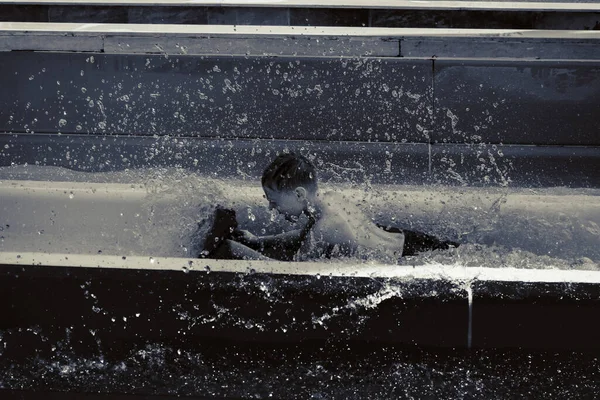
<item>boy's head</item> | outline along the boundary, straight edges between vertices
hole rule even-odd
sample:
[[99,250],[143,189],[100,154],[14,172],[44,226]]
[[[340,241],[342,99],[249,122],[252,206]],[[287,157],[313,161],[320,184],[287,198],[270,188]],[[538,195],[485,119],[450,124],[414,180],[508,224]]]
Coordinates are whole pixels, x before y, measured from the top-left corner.
[[308,203],[316,194],[317,190],[317,179],[316,170],[313,164],[305,157],[291,153],[280,154],[264,171],[261,181],[266,196],[269,201],[270,208],[276,208],[281,212],[289,216],[298,216],[305,211]]

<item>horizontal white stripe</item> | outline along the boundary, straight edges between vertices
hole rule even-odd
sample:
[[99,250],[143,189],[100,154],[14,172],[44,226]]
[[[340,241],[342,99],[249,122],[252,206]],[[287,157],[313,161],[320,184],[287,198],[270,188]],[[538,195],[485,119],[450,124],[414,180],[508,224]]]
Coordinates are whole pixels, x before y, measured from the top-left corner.
[[359,27],[317,27],[226,25],[185,25],[163,24],[126,24],[60,23],[8,22],[0,22],[0,34],[48,34],[63,35],[68,32],[77,35],[102,34],[106,35],[143,36],[160,34],[165,35],[209,35],[213,37],[227,36],[242,37],[307,36],[331,36],[385,38],[398,37],[429,37],[433,38],[452,37],[476,38],[480,37],[506,39],[512,38],[525,39],[592,39],[596,40],[600,39],[600,31],[588,30],[571,31],[567,30],[528,30],[506,29],[448,29],[426,28],[381,28]]
[[331,8],[406,9],[464,10],[494,10],[517,11],[554,11],[587,12],[600,11],[600,4],[594,3],[577,3],[566,1],[557,2],[553,1],[547,2],[513,1],[448,1],[384,0],[328,0],[324,1],[316,0],[192,0],[54,0],[2,0],[0,3],[11,4],[79,5],[100,5],[155,6],[188,6],[255,7],[306,8]]
[[457,263],[453,265],[431,264],[412,266],[385,265],[372,262],[353,262],[348,260],[327,262],[238,261],[234,260],[219,260],[132,256],[124,258],[119,256],[102,255],[94,256],[89,255],[0,252],[0,268],[4,265],[87,268],[142,270],[163,270],[182,271],[186,270],[206,272],[207,265],[211,273],[223,272],[242,273],[260,273],[280,275],[301,275],[326,277],[348,277],[385,278],[405,280],[419,279],[463,282],[486,281],[545,283],[600,283],[600,271],[542,269],[466,267]]

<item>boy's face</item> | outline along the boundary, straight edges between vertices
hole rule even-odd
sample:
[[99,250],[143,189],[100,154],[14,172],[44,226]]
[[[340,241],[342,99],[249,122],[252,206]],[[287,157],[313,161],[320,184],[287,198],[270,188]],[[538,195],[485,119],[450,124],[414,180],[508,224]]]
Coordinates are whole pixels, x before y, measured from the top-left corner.
[[295,190],[290,190],[280,191],[272,189],[268,187],[263,187],[267,199],[269,203],[269,209],[274,209],[283,214],[288,220],[295,221],[303,212],[306,206],[306,199],[298,194]]

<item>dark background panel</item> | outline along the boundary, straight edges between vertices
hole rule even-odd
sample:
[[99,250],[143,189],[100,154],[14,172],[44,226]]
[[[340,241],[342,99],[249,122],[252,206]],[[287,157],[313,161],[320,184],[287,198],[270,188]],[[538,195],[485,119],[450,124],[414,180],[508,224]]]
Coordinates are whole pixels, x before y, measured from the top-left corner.
[[2,4],[0,7],[0,21],[39,22],[48,22],[48,18],[49,6],[41,5],[10,5]]
[[6,89],[0,93],[0,130],[8,132],[73,133],[197,136],[225,137],[416,142],[428,142],[431,119],[431,61],[358,59],[303,59],[231,57],[202,57],[158,55],[119,55],[13,52],[0,54],[0,73],[7,78]]
[[599,327],[593,322],[597,317],[599,287],[594,284],[572,283],[487,282],[475,282],[473,286],[472,343],[474,348],[503,347],[549,349],[571,349],[600,348],[598,337],[600,332]]
[[484,11],[434,10],[389,10],[381,9],[379,10],[371,10],[371,26],[378,27],[409,27],[432,28],[458,28],[481,29],[533,29],[535,26],[535,21],[540,17],[541,13],[528,12]]
[[434,141],[438,143],[454,142],[463,143],[545,144],[550,145],[600,145],[600,64],[595,62],[477,61],[461,61],[435,60],[435,124]]
[[251,7],[156,6],[124,6],[38,5],[30,6],[26,5],[0,4],[0,21],[45,22],[65,22],[195,24],[276,25],[309,26],[354,26],[431,28],[508,29],[554,29],[587,30],[600,28],[598,12],[580,12],[558,11],[550,12],[528,11],[484,11],[462,10],[401,10],[367,9],[313,8]]
[[205,24],[209,23],[209,8],[205,7],[180,7],[127,7],[127,22],[138,24]]
[[296,26],[370,26],[370,17],[369,19],[370,10],[360,9],[329,9],[325,8],[317,9],[289,8],[290,18],[289,25]]
[[48,8],[48,22],[59,22],[76,23],[80,22],[97,23],[128,23],[128,12],[126,7],[103,7],[79,5],[71,5],[67,6],[55,5]]

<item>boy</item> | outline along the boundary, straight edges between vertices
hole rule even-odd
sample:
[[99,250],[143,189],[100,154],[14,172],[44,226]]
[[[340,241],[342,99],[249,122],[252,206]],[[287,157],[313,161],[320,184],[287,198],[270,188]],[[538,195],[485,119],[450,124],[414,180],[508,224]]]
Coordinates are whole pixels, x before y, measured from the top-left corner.
[[[264,171],[261,181],[270,209],[276,209],[290,221],[296,222],[303,213],[309,219],[304,227],[278,235],[266,236],[256,236],[247,231],[237,230],[237,225],[231,227],[232,234],[212,257],[225,258],[299,260],[351,256],[366,256],[370,255],[395,261],[402,256],[405,245],[405,232],[393,227],[390,233],[382,227],[374,224],[355,206],[344,196],[334,192],[318,193],[317,174],[314,166],[306,157],[292,153],[279,155]],[[416,240],[418,248],[448,248],[448,243],[439,241],[431,236],[405,231],[411,238]],[[409,252],[414,254],[414,242]],[[214,242],[211,237],[208,242]]]

